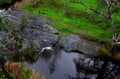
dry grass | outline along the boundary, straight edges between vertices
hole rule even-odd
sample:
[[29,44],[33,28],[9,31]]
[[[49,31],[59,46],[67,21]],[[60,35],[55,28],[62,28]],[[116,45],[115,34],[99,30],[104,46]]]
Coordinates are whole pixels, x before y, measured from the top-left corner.
[[32,74],[29,78],[30,79],[45,79],[45,77],[41,75],[40,75],[33,70],[31,69],[28,70],[33,73]]
[[18,8],[28,3],[30,0],[23,0],[20,2],[16,2],[14,5],[15,8]]
[[14,75],[14,78],[19,79],[20,79],[20,77],[24,71],[24,68],[23,70],[22,66],[20,62],[6,62],[5,65],[6,70]]
[[120,79],[120,74],[119,74],[114,78],[116,79]]
[[[6,70],[11,74],[13,75],[14,79],[22,79],[23,78],[22,75],[26,73],[24,72],[26,72],[30,73],[29,77],[25,77],[24,79],[45,79],[45,77],[41,75],[40,75],[34,71],[35,70],[28,68],[30,69],[25,69],[22,64],[23,63],[17,62],[6,62],[5,65]],[[23,76],[27,76],[29,75],[25,75]]]
[[60,8],[64,6],[64,4],[56,0],[51,0],[51,5],[54,6],[54,7],[59,9]]
[[96,49],[99,55],[103,55],[110,56],[110,52],[104,47],[106,46],[98,46]]
[[114,55],[114,59],[120,60],[120,52],[119,52]]

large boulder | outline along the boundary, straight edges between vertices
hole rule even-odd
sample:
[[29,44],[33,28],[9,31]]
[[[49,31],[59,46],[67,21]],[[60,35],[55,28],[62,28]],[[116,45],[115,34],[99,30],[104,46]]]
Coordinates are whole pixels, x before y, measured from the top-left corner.
[[91,57],[98,56],[98,54],[96,50],[96,47],[92,44],[89,42],[85,41],[81,43],[77,48],[77,50],[82,52],[86,55]]
[[82,39],[80,39],[77,35],[71,34],[67,35],[65,35],[60,37],[59,46],[64,48],[65,50],[69,52],[75,50],[76,50],[77,46],[80,46],[78,45],[82,43]]
[[[22,33],[22,38],[24,38],[23,45],[22,44],[23,48],[23,49],[27,48],[31,43],[39,53],[43,47],[47,47],[52,45],[52,44],[56,43],[58,35],[59,34],[58,31],[51,26],[48,19],[41,16],[35,15],[31,15],[25,12],[20,10],[15,10],[17,11],[13,11],[7,12],[9,11],[4,12],[1,16],[3,20],[7,20],[7,19],[11,21],[9,22],[13,22],[17,30],[18,29],[19,29],[22,25],[24,29],[25,26],[25,28]],[[4,33],[1,33],[0,35],[0,39],[2,39]]]
[[76,51],[84,54],[91,57],[96,56],[98,55],[96,49],[93,44],[89,43],[89,42],[84,40],[78,36],[73,34],[69,34],[71,35],[65,35],[61,37],[59,42],[59,46],[64,48],[65,50],[69,52],[72,51]]

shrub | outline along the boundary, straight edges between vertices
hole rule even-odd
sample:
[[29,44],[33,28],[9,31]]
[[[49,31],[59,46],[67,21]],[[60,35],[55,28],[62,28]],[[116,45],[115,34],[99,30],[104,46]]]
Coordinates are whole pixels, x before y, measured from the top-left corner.
[[11,62],[9,61],[5,63],[5,67],[8,72],[14,77],[12,78],[19,79],[45,79],[44,76],[41,75],[41,76],[33,70],[29,68],[27,69],[25,69],[22,63],[18,62]]
[[0,5],[4,3],[11,3],[13,1],[11,0],[0,0]]
[[108,50],[103,46],[104,47],[99,47],[97,50],[99,54],[100,55],[104,55],[102,56],[106,55],[109,56],[110,54]]

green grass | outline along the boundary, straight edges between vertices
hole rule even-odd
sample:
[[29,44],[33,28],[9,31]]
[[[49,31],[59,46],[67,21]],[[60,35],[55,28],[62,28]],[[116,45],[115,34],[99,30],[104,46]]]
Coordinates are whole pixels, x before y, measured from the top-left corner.
[[[63,6],[59,7],[55,7],[55,6],[50,4],[46,5],[42,4],[42,6],[38,6],[33,8],[31,8],[27,5],[21,8],[24,10],[32,14],[38,14],[46,17],[50,19],[52,26],[58,30],[61,34],[71,34],[69,33],[79,34],[87,38],[88,39],[97,41],[102,42],[104,42],[110,40],[112,37],[111,28],[108,21],[104,21],[104,18],[98,15],[94,15],[93,13],[83,6],[79,4],[69,3],[67,7],[65,9]],[[88,2],[87,6],[88,5],[91,7],[95,8],[96,6],[95,0],[90,0],[92,1],[87,0],[85,1],[89,1]],[[114,18],[116,22],[118,27],[120,25],[120,21],[117,19],[119,19],[118,17],[114,17]],[[68,15],[64,14],[67,12],[68,12]],[[64,0],[62,0],[63,2],[64,4]],[[119,29],[116,30],[120,31]],[[59,3],[58,1],[57,3]]]
[[11,0],[0,0],[0,5],[6,3],[11,3],[13,1]]

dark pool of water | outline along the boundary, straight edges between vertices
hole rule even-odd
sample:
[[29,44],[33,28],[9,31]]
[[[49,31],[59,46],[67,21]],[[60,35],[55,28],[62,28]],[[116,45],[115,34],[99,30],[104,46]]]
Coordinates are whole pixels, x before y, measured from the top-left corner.
[[[33,63],[26,62],[25,65],[28,67],[30,67],[34,69],[39,73],[45,76],[46,78],[47,79],[96,79],[98,75],[97,72],[99,72],[100,68],[102,68],[102,65],[105,63],[102,61],[98,61],[96,62],[89,58],[88,58],[85,56],[84,55],[73,52],[68,53],[62,50],[62,51],[52,53],[54,52],[49,53],[47,52],[46,52],[40,55],[38,60]],[[105,71],[110,73],[109,74],[113,73],[111,74],[115,77],[119,72],[119,70],[117,70],[117,66],[113,65],[115,64],[109,63],[108,62],[108,66],[107,65],[106,70],[107,68],[110,70],[108,71],[109,70]],[[112,70],[112,68],[116,68],[114,72],[108,72]],[[107,75],[111,77],[107,78],[108,79],[115,79],[109,75]],[[75,63],[75,58],[77,62],[79,59],[79,62],[77,63]],[[93,67],[93,71],[92,69]],[[96,63],[96,66],[95,65]],[[96,68],[96,71],[95,69]]]
[[[38,72],[42,74],[47,78],[45,79],[66,79],[66,76],[69,75],[75,76],[76,72],[75,65],[73,62],[73,59],[78,57],[80,55],[76,53],[67,53],[63,51],[60,51],[60,52],[53,54],[52,54],[48,56],[44,56],[44,54],[42,58],[42,55],[36,62],[31,64],[32,63],[26,63],[26,66],[32,67],[34,69]],[[48,54],[47,52],[46,54]]]

